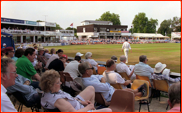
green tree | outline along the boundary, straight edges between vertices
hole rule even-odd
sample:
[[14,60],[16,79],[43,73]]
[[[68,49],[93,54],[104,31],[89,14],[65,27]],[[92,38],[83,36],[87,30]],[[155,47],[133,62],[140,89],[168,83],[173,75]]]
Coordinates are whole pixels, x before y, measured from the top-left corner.
[[145,15],[145,13],[140,13],[137,15],[135,15],[135,17],[132,23],[133,25],[133,32],[136,33],[146,33],[147,31],[147,25],[148,19]]
[[45,21],[39,20],[35,21],[38,22],[43,22]]
[[104,13],[103,13],[99,19],[96,19],[96,21],[109,21],[113,22],[113,25],[121,25],[120,18],[119,20],[120,16],[118,14],[112,13],[112,14],[108,11]]
[[159,30],[158,28],[158,33],[159,33],[165,36],[165,35],[170,36],[171,36],[172,28],[171,27],[171,23],[172,23],[171,19],[167,20],[164,20],[160,25]]
[[74,36],[78,37],[77,36],[77,29],[75,28],[67,27],[66,30],[74,30]]
[[56,28],[54,29],[58,30],[62,30],[64,28],[61,28],[59,24],[56,23]]
[[173,19],[171,23],[171,28],[172,28],[174,32],[181,32],[181,16],[180,18],[178,17],[173,17]]
[[158,24],[158,20],[156,19],[152,19],[152,18],[148,21],[147,26],[147,33],[155,33],[156,31],[156,27]]
[[139,14],[134,16],[136,17],[134,18],[132,23],[133,25],[132,29],[129,30],[131,33],[133,29],[133,33],[155,33],[156,31],[156,27],[158,24],[158,20],[156,19],[152,19],[152,17],[149,21],[148,18],[148,16],[147,18],[145,13],[139,13]]

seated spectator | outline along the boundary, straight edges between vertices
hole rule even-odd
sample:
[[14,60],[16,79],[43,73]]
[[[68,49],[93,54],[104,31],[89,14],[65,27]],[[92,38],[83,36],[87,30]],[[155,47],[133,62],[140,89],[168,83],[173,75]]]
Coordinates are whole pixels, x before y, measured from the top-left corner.
[[97,68],[98,70],[97,66],[98,68],[98,64],[94,59],[90,59],[92,58],[92,53],[91,52],[87,52],[85,55],[86,60],[84,61],[89,62],[92,66],[92,68],[93,66],[96,71],[97,74]]
[[15,79],[18,75],[16,73],[15,63],[12,59],[8,58],[2,58],[1,61],[1,112],[17,112],[17,111],[13,105],[11,101],[6,93],[8,91],[5,89],[15,84]]
[[65,68],[64,72],[68,72],[73,79],[73,80],[79,76],[81,75],[79,71],[78,70],[78,65],[79,65],[81,61],[81,57],[79,56],[75,56],[75,57],[74,61],[71,61]]
[[[19,92],[23,93],[28,103],[26,104],[30,105],[30,106],[35,104],[36,102],[38,106],[36,106],[40,109],[41,109],[40,98],[39,94],[38,93],[33,87],[34,86],[30,86],[31,81],[28,79],[20,75],[18,75],[15,80],[15,85],[11,86],[7,88],[7,93],[13,93],[18,91]],[[18,97],[21,98],[23,97]]]
[[13,47],[6,47],[5,49],[6,53],[4,57],[3,55],[3,58],[13,58],[14,56],[14,52],[15,52]]
[[67,55],[63,54],[60,58],[60,59],[63,63],[64,65],[64,69],[66,67],[68,63],[67,64],[68,57],[67,59]]
[[42,62],[44,68],[45,64],[46,66],[47,61],[46,57],[43,56],[44,50],[44,48],[43,47],[39,47],[38,50],[37,60],[41,62]]
[[[85,54],[81,54],[79,51],[78,53],[77,51],[76,56],[79,56],[81,57]],[[85,61],[81,59],[81,62],[80,63]]]
[[6,48],[6,43],[3,43],[3,47],[1,48]]
[[167,111],[170,112],[180,112],[180,108],[181,104],[180,106],[181,102],[181,89],[180,91],[181,87],[180,88],[181,84],[180,82],[176,82],[178,83],[173,83],[170,87],[168,92],[168,96],[169,98],[168,103],[171,109]]
[[95,92],[94,88],[91,86],[90,86],[85,89],[75,97],[73,97],[69,94],[60,90],[60,87],[62,83],[60,81],[60,77],[59,73],[53,70],[48,70],[41,76],[40,85],[41,89],[45,92],[44,93],[41,99],[41,104],[44,108],[49,109],[53,109],[57,108],[62,112],[76,112],[74,111],[83,112],[89,111],[102,112],[111,112],[111,110],[110,108],[106,108],[98,110],[95,110],[94,106]]
[[[116,66],[116,70],[118,73],[121,73],[121,72],[126,72],[126,74],[128,75],[131,80],[133,80],[136,79],[136,75],[134,74],[134,68],[131,71],[129,67],[130,67],[125,64],[126,63],[126,57],[124,55],[120,56],[120,60],[121,62],[119,64],[117,64],[117,66]],[[134,67],[134,66],[133,66]]]
[[115,60],[115,64],[117,62],[117,58],[114,54],[111,58],[114,62]]
[[27,48],[25,51],[24,55],[17,60],[16,65],[17,69],[16,67],[17,74],[19,74],[25,77],[26,78],[27,78],[31,81],[31,85],[35,88],[39,88],[38,83],[39,85],[39,82],[33,81],[32,82],[32,77],[33,77],[39,81],[40,80],[40,76],[39,75],[34,68],[34,67],[31,62],[34,62],[35,54],[35,50],[32,48]]
[[80,57],[84,55],[85,54],[81,54],[79,51],[78,53],[77,51],[76,56],[80,56]]
[[159,62],[155,65],[154,72],[154,73],[151,78],[151,79],[162,80],[166,80],[168,83],[170,87],[172,84],[172,83],[179,82],[181,79],[181,77],[173,78],[170,77],[170,70],[168,69],[164,69],[166,68],[166,64],[161,64],[163,63]]
[[47,60],[51,57],[51,54],[49,54],[49,50],[47,49],[45,49],[45,51],[44,55]]
[[16,62],[18,59],[19,58],[23,55],[24,55],[24,51],[21,47],[19,50],[18,48],[15,52],[15,55],[12,59]]
[[38,55],[38,49],[37,45],[33,45],[35,50],[36,55]]
[[153,68],[152,68],[147,64],[148,58],[147,60],[147,56],[143,55],[142,54],[139,58],[140,63],[139,61],[139,63],[135,65],[135,67],[134,71],[135,75],[144,76],[150,77],[148,78],[151,79],[151,76],[154,72]]
[[[115,90],[107,81],[106,83],[105,77],[102,75],[93,75],[93,68],[89,62],[84,62],[80,64],[79,64],[78,68],[80,73],[82,74],[82,80],[83,84],[85,87],[89,86],[93,86],[95,88],[95,92],[101,92],[104,97],[108,102],[111,101],[112,96]],[[146,93],[147,89],[146,84],[141,85],[138,89],[137,89],[133,91],[135,94],[135,96],[146,96],[147,92]]]
[[55,53],[57,54],[53,54],[49,59],[47,62],[45,67],[48,68],[49,65],[53,60],[58,59],[62,56],[63,52],[63,51],[64,50],[60,49]]
[[63,62],[60,60],[64,58],[60,57],[59,59],[57,58],[50,63],[48,67],[48,69],[53,69],[59,72],[59,71],[63,71],[65,67]]
[[6,49],[4,48],[2,48],[1,51],[1,58],[3,58],[4,57],[6,53]]
[[55,48],[52,48],[50,51],[51,56],[54,54],[56,54],[56,52]]

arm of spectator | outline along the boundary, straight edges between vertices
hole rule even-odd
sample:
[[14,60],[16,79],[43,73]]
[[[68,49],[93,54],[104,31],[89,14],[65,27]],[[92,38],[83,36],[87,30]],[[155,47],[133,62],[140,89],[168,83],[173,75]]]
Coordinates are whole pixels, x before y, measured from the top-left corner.
[[38,73],[37,73],[32,77],[34,77],[39,81],[40,81],[40,77]]
[[170,82],[178,82],[182,79],[180,77],[174,78],[172,78],[166,75],[164,75],[164,78]]
[[131,82],[131,80],[126,80],[124,84],[122,84],[126,86],[129,85]]
[[106,83],[106,81],[104,77],[102,77],[100,81],[102,83]]

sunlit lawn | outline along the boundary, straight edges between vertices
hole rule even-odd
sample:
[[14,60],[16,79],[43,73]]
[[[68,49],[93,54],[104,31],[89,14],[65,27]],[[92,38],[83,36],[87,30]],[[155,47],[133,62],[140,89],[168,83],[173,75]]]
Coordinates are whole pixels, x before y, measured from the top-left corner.
[[[181,59],[180,52],[180,44],[178,43],[160,43],[156,44],[131,44],[132,51],[133,52],[129,51],[129,61],[128,65],[133,65],[138,63],[139,61],[139,56],[142,55],[146,55],[148,58],[148,64],[152,67],[154,67],[157,62],[161,62],[167,64],[167,68],[171,69],[172,72],[176,72],[180,73],[180,57]],[[95,45],[75,45],[50,47],[46,46],[45,48],[51,49],[52,48],[59,49],[63,49],[64,53],[70,57],[74,57],[76,53],[76,52],[80,52],[84,54],[87,52],[91,52],[93,53],[92,58],[96,60],[97,61],[107,61],[113,55],[114,55],[118,57],[118,62],[116,63],[119,63],[119,57],[124,54],[121,50],[122,44],[107,44],[101,45],[103,44],[99,44]],[[85,58],[84,56],[81,58]]]

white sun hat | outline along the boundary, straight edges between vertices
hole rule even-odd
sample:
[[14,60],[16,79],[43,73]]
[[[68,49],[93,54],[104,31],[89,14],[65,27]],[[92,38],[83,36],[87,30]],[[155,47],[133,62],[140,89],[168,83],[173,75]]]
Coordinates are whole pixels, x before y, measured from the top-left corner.
[[3,43],[3,46],[7,45],[5,44],[7,43]]
[[78,53],[77,51],[76,56],[80,56],[80,57],[84,55],[85,54],[81,54],[79,51]]
[[161,74],[165,75],[170,76],[170,69],[164,69],[163,73]]
[[166,66],[166,64],[161,64],[163,63],[159,62],[155,65],[154,72],[156,73],[160,73]]

